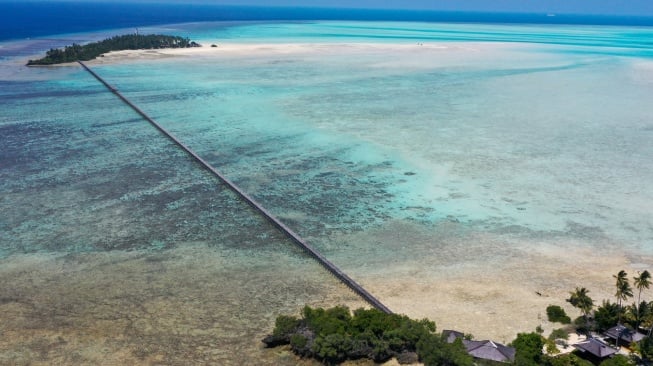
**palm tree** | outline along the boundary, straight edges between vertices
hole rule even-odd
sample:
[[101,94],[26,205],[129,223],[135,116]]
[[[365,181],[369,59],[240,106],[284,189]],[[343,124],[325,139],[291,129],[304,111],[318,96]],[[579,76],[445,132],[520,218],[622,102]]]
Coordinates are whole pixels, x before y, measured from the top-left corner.
[[588,316],[591,311],[593,307],[593,300],[588,296],[589,291],[585,288],[576,287],[575,291],[570,292],[570,298],[566,300],[571,303],[575,307],[581,310],[582,313],[586,322],[587,332],[588,337],[589,335],[589,325]]
[[641,294],[642,290],[650,288],[651,282],[651,274],[647,270],[643,270],[645,271],[639,273],[639,276],[634,276],[634,285],[638,290],[638,296],[636,316],[637,326],[636,330],[639,328],[640,318]]
[[650,337],[651,337],[653,330],[653,301],[651,302],[646,302],[642,303],[643,307],[640,311],[640,315],[643,321],[644,325],[648,327],[649,329],[647,334],[649,338]]
[[617,292],[616,290],[615,296],[618,300],[620,310],[619,317],[619,323],[621,323],[621,317],[623,310],[622,305],[622,301],[627,300],[628,298],[633,296],[633,292],[628,279],[627,274],[623,269],[617,273],[619,274],[613,276],[616,280],[616,286]]

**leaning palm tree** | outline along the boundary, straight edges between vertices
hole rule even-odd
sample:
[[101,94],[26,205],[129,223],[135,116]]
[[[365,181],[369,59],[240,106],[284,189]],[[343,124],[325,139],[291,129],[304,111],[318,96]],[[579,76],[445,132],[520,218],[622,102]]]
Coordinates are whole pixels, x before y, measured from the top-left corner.
[[613,276],[616,280],[616,291],[615,296],[618,301],[620,311],[619,312],[619,318],[618,322],[621,323],[621,318],[623,311],[622,302],[633,296],[633,292],[628,279],[627,274],[623,269],[617,273],[619,274]]
[[637,329],[639,328],[640,318],[641,294],[643,289],[648,289],[651,284],[651,274],[647,270],[643,270],[645,271],[639,273],[639,275],[634,277],[634,285],[638,290],[638,298],[636,312],[636,319]]
[[570,292],[570,298],[566,300],[573,306],[579,309],[582,313],[586,323],[587,333],[589,338],[589,320],[588,316],[591,311],[593,307],[593,300],[588,296],[589,291],[585,288],[576,287],[575,291]]

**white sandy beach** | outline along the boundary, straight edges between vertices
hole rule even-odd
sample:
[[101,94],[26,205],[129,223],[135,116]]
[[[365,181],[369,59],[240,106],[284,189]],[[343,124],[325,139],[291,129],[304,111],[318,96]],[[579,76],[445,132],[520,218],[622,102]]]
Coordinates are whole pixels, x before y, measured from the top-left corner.
[[[113,51],[88,62],[91,65],[114,64],[126,62],[162,59],[172,57],[218,57],[222,58],[233,57],[255,57],[260,56],[307,55],[318,56],[322,54],[331,54],[335,53],[354,54],[358,53],[365,54],[377,52],[381,53],[392,52],[415,54],[437,52],[442,58],[457,57],[462,53],[490,52],[507,46],[507,44],[498,43],[450,42],[445,44],[437,43],[386,44],[378,43],[267,43],[222,43],[217,41],[213,43],[203,43],[201,47],[168,49],[144,50],[135,50]],[[420,64],[416,61],[415,66]]]
[[636,273],[628,259],[618,254],[586,257],[592,253],[567,251],[561,257],[536,254],[515,259],[516,263],[497,268],[476,268],[440,271],[436,268],[426,270],[406,264],[401,269],[387,268],[387,280],[380,283],[369,283],[368,289],[379,296],[390,308],[417,318],[425,317],[436,320],[439,329],[453,329],[473,334],[476,339],[489,339],[506,343],[512,341],[518,333],[534,331],[539,324],[547,334],[564,325],[547,322],[546,307],[551,304],[562,306],[572,318],[580,317],[580,312],[564,301],[576,286],[587,288],[598,306],[604,298],[613,301],[612,275],[624,268],[631,274]]

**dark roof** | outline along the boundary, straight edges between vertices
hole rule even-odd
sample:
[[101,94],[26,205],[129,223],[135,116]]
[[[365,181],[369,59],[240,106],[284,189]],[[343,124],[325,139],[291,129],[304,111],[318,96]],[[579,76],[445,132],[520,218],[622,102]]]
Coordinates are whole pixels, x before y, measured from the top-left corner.
[[514,361],[516,351],[515,348],[509,347],[503,345],[489,340],[477,341],[463,339],[464,337],[464,333],[453,330],[443,330],[442,334],[448,343],[452,343],[458,338],[462,339],[463,344],[470,355],[476,358],[496,361],[501,362],[510,362]]
[[645,335],[630,329],[622,325],[618,325],[609,329],[605,333],[606,336],[616,340],[619,338],[623,341],[628,342],[626,343],[638,342],[643,339]]
[[604,358],[615,354],[618,350],[595,338],[591,338],[573,345],[582,352],[588,352],[593,355],[599,358]]
[[447,343],[452,343],[458,338],[464,339],[464,333],[458,331],[452,330],[443,330],[442,332],[442,336],[446,339]]
[[489,340],[477,341],[472,341],[464,340],[463,342],[469,354],[476,358],[496,361],[501,362],[510,362],[514,361],[516,350],[515,348],[509,347]]

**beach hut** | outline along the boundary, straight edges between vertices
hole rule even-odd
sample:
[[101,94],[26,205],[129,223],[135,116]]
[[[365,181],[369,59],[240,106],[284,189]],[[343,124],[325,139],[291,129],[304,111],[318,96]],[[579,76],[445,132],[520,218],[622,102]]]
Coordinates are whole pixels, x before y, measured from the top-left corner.
[[619,351],[617,349],[612,347],[600,340],[596,338],[590,338],[590,339],[577,343],[573,345],[580,353],[580,355],[587,359],[600,362],[600,361],[612,356]]
[[509,363],[514,361],[516,352],[516,348],[509,347],[499,343],[494,342],[490,340],[472,341],[464,340],[463,342],[469,354],[475,358],[500,362],[505,362]]
[[635,343],[641,341],[645,336],[644,334],[637,332],[620,324],[607,330],[604,334],[607,337],[615,341],[617,345],[629,346],[631,343]]
[[442,333],[443,338],[445,339],[447,343],[453,343],[457,338],[463,339],[465,335],[461,332],[453,330],[443,330]]
[[478,341],[462,339],[464,335],[463,333],[453,330],[443,330],[442,334],[448,343],[453,343],[456,339],[461,338],[464,345],[468,354],[475,358],[480,359],[509,363],[514,361],[516,352],[515,348],[506,346],[502,344],[487,340]]

